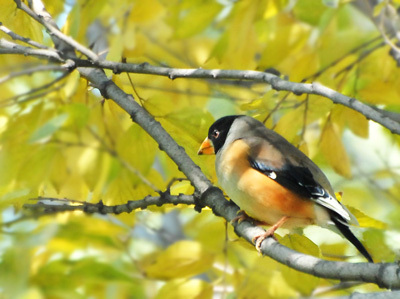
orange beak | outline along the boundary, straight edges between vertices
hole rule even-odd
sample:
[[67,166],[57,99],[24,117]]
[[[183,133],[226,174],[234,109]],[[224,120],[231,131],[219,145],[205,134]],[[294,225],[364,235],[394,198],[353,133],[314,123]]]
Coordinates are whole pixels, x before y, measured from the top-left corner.
[[212,143],[210,139],[207,137],[202,143],[199,149],[197,154],[200,155],[210,155],[215,154],[214,148]]

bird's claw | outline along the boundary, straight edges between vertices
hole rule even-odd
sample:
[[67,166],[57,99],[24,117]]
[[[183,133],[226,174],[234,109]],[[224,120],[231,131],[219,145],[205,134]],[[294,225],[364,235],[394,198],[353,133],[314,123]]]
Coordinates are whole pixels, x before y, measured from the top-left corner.
[[262,242],[269,237],[271,237],[275,240],[277,241],[277,240],[274,235],[274,231],[270,229],[266,231],[255,236],[252,240],[253,243],[255,243],[255,247],[257,251],[261,254],[262,254],[261,249]]
[[252,219],[251,217],[247,215],[245,211],[241,210],[240,209],[237,213],[237,216],[231,220],[231,223],[239,223],[239,225],[242,221]]

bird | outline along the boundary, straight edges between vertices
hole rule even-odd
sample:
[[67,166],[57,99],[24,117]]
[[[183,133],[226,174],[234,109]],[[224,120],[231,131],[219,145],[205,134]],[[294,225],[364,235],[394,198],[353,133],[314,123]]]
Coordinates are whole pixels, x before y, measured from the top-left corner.
[[261,244],[267,237],[273,237],[276,230],[281,227],[288,229],[316,224],[340,232],[347,240],[351,242],[368,261],[373,263],[373,259],[364,246],[350,230],[350,225],[358,225],[356,217],[338,200],[328,179],[319,167],[301,151],[279,134],[269,129],[261,122],[249,116],[243,115],[229,115],[216,120],[209,128],[208,135],[202,143],[198,152],[199,155],[216,155],[215,165],[218,182],[227,195],[240,209],[240,214],[234,221],[252,218],[257,224],[268,225],[269,229],[253,238],[257,250],[261,253]]

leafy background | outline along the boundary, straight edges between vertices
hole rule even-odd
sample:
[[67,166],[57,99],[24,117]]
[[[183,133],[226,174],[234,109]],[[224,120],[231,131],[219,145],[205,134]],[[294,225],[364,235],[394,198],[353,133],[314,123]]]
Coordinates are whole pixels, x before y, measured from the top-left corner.
[[[7,298],[209,298],[213,295],[228,298],[276,298],[311,296],[337,283],[297,272],[268,258],[261,258],[252,246],[237,238],[230,226],[207,210],[197,213],[189,206],[163,206],[121,215],[86,215],[81,212],[70,212],[40,217],[22,207],[38,196],[71,199],[95,203],[101,200],[108,205],[119,204],[157,194],[157,190],[165,190],[171,179],[183,177],[177,167],[148,135],[113,102],[105,100],[75,72],[65,76],[58,72],[37,72],[29,76],[18,76],[2,81],[0,101],[0,205],[2,222],[0,240],[0,292]],[[262,70],[275,69],[291,81],[317,81],[344,94],[392,112],[400,112],[400,71],[388,48],[382,44],[382,35],[376,23],[358,8],[356,1],[272,0],[214,1],[210,0],[82,1],[44,1],[47,9],[65,33],[85,45],[92,45],[113,61],[146,62],[156,65],[183,68]],[[343,192],[343,202],[351,208],[363,228],[355,230],[376,261],[394,261],[399,253],[399,203],[400,193],[399,166],[399,137],[354,111],[314,95],[299,95],[275,91],[265,84],[217,80],[175,79],[139,74],[109,74],[115,82],[152,114],[216,184],[213,157],[197,157],[196,152],[214,119],[227,114],[244,113],[258,118],[308,154],[326,173],[337,191]],[[280,242],[299,251],[328,259],[363,261],[352,246],[338,235],[316,226],[289,234],[284,230],[278,231]],[[0,21],[14,32],[50,46],[52,41],[37,23],[17,9],[13,1],[1,0]],[[5,76],[44,63],[32,57],[0,55],[0,75]],[[172,184],[171,192],[192,194],[193,189],[186,180]],[[399,8],[399,1],[383,1],[372,9],[376,17],[386,8]],[[375,285],[364,285],[333,293],[339,296],[354,291],[378,291]],[[61,78],[46,91],[29,92],[57,78]],[[0,38],[10,38],[0,31]],[[101,35],[88,32],[90,28]]]

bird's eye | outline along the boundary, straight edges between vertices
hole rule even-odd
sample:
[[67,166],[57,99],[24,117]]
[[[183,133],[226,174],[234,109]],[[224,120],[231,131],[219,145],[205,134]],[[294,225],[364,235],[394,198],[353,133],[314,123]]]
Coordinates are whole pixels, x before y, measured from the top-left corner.
[[211,135],[212,135],[213,138],[217,139],[219,136],[220,132],[218,130],[214,130]]

